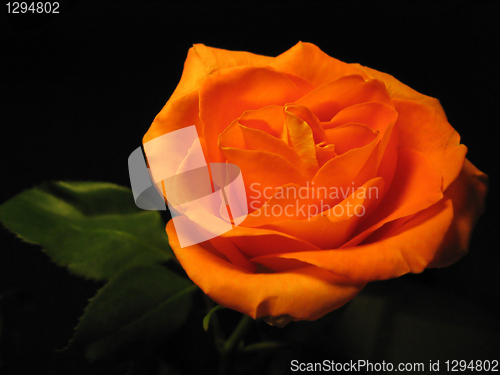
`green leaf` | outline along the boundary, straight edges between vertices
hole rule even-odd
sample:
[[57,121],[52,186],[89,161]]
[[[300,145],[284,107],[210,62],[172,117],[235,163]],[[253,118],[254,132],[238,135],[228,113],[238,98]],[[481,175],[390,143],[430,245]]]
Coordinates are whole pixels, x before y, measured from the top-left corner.
[[90,302],[81,319],[69,347],[83,347],[88,358],[92,361],[111,354],[136,347],[141,347],[158,343],[167,335],[177,329],[185,322],[191,303],[191,295],[197,288],[193,283],[162,266],[150,266],[128,269],[104,286]]
[[135,266],[161,263],[173,257],[161,217],[157,211],[144,211],[135,206],[131,191],[127,188],[108,183],[96,182],[55,182],[42,185],[23,192],[0,206],[0,219],[6,227],[28,242],[40,244],[58,265],[68,267],[70,271],[78,275],[99,280],[112,278],[125,269]]
[[217,305],[211,309],[206,315],[203,320],[203,327],[205,331],[208,331],[210,319],[213,314],[217,311],[224,308],[223,306]]

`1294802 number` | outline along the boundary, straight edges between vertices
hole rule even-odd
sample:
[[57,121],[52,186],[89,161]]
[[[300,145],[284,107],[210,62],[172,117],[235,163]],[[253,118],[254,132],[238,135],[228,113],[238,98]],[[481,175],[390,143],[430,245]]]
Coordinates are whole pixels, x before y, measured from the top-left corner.
[[447,372],[463,371],[484,372],[498,372],[499,360],[473,360],[469,361],[463,360],[445,360],[446,368]]
[[30,2],[32,3],[24,2],[7,2],[7,12],[12,14],[19,13],[29,13],[50,14],[59,13],[59,2]]

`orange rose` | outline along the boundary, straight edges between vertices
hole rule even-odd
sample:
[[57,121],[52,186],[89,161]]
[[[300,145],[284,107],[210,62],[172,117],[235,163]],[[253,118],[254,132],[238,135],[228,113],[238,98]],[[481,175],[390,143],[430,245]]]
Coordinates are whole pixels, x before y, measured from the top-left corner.
[[227,161],[240,167],[246,189],[249,214],[241,225],[212,240],[184,248],[180,247],[172,221],[167,226],[170,243],[178,259],[190,278],[217,303],[253,317],[283,317],[295,320],[314,320],[350,301],[368,282],[397,277],[409,272],[420,273],[426,268],[451,265],[466,253],[474,224],[483,210],[487,177],[465,158],[467,148],[460,144],[460,137],[449,123],[438,100],[418,93],[389,75],[357,64],[346,64],[327,55],[314,45],[302,42],[275,58],[196,45],[189,50],[182,77],[175,91],[144,137],[144,143],[169,132],[193,125],[197,128],[206,161],[214,163]]

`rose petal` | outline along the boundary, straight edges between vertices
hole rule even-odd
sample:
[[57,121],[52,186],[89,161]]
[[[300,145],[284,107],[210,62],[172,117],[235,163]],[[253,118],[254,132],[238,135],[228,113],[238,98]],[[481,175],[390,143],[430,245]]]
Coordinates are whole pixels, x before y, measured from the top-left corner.
[[[328,189],[334,187],[339,189],[353,186],[356,177],[374,150],[377,144],[377,138],[365,146],[358,148],[352,149],[332,159],[323,165],[318,171],[312,181],[315,187],[325,187]],[[332,205],[335,202],[325,201],[326,204]]]
[[288,102],[292,102],[304,94],[286,75],[266,68],[239,67],[230,69],[218,70],[206,78],[200,90],[200,119],[202,120],[208,155],[210,162],[223,162],[224,159],[217,146],[219,134],[231,124],[233,120],[239,117],[246,111],[260,108],[271,105],[283,105]]
[[172,96],[179,95],[200,87],[207,76],[216,70],[222,68],[227,68],[239,66],[253,66],[257,67],[267,65],[273,61],[272,57],[257,55],[252,53],[239,51],[232,51],[216,48],[206,46],[202,44],[195,44],[188,50],[188,55],[184,64],[184,68],[181,79]]
[[450,198],[453,205],[453,221],[443,242],[430,267],[444,267],[454,263],[463,256],[467,252],[473,229],[479,217],[484,211],[484,204],[487,191],[488,177],[474,166],[470,161],[466,159],[461,172],[458,177],[448,188],[444,193],[445,197]]
[[303,94],[304,95],[309,92],[315,89],[315,86],[310,83],[302,78],[293,74],[292,74],[285,72],[280,72],[282,73],[288,77],[297,87]]
[[394,129],[394,123],[391,123],[383,134],[379,135],[380,140],[357,175],[354,180],[356,187],[377,176],[382,177],[386,183],[386,189],[390,188],[397,162],[397,154],[398,136],[397,129]]
[[357,123],[369,126],[371,129],[380,131],[382,135],[389,125],[396,122],[398,114],[394,107],[380,102],[369,102],[365,103],[357,104],[346,108],[337,113],[330,122],[322,123],[324,130],[337,127],[349,123]]
[[350,283],[343,278],[316,267],[309,266],[281,273],[257,274],[246,271],[213,254],[211,250],[216,251],[209,241],[203,243],[184,248],[180,248],[172,221],[167,224],[167,230],[170,244],[179,261],[191,280],[197,285],[212,299],[219,304],[256,318],[267,316],[289,315],[295,320],[314,320],[341,306],[353,298],[361,290],[364,285]]
[[297,154],[284,142],[280,139],[266,133],[260,130],[249,128],[240,124],[235,120],[219,137],[219,147],[224,148],[236,148],[250,150],[259,150],[277,154],[280,155],[287,160],[299,170],[302,166],[302,161]]
[[362,70],[350,64],[347,64],[327,55],[314,44],[299,42],[296,45],[277,57],[268,64],[278,71],[291,73],[304,79],[318,87],[347,75],[359,75],[365,78],[369,78]]
[[377,79],[383,82],[391,98],[395,99],[408,100],[424,104],[434,108],[440,115],[445,116],[444,110],[437,99],[422,94],[412,89],[395,78],[388,74],[355,63],[349,65],[362,71],[371,78]]
[[445,118],[432,108],[423,104],[405,100],[394,99],[394,105],[398,115],[397,125],[400,135],[400,147],[413,149],[428,154],[442,154],[448,143],[455,131]]
[[[278,188],[288,183],[295,183],[299,185],[305,185],[307,178],[286,159],[282,156],[271,152],[256,150],[244,150],[226,147],[228,148],[221,148],[224,156],[228,162],[237,165],[241,171],[247,195],[249,191],[255,192],[259,192],[261,197],[264,193],[265,189],[269,189],[273,192]],[[265,202],[258,201],[258,204],[251,204],[258,199],[252,199],[253,194],[248,197],[249,212],[251,212]]]
[[[297,184],[289,183],[275,189],[268,188],[261,193],[260,191],[252,190],[252,194],[248,198],[260,203],[261,201],[265,200],[264,204],[247,216],[241,226],[252,227],[259,227],[263,225],[285,220],[303,220],[309,217],[306,207],[319,206],[321,202],[320,198],[312,194],[310,189],[312,185],[307,181],[304,187]],[[334,201],[338,203],[341,199],[340,198]]]
[[281,137],[299,157],[301,159],[303,168],[300,169],[306,176],[311,177],[318,171],[318,163],[316,157],[316,149],[312,130],[308,123],[288,110],[288,106],[284,106],[285,123],[283,128],[282,137]]
[[274,105],[269,106],[254,110],[245,111],[237,121],[242,125],[254,129],[260,130],[277,138],[280,138],[284,123],[283,110],[283,106]]
[[365,239],[372,233],[386,223],[406,216],[414,214],[438,202],[443,196],[441,189],[441,176],[439,172],[433,165],[426,155],[409,149],[399,150],[396,169],[392,183],[385,195],[375,214],[366,220],[361,227],[361,232],[355,237],[342,246],[342,248],[355,246]]
[[336,153],[340,155],[352,149],[363,147],[374,141],[379,132],[373,130],[369,127],[363,124],[347,123],[349,124],[342,125],[332,129],[325,130],[325,133],[330,143],[335,144]]
[[[261,228],[277,231],[308,242],[316,246],[321,249],[328,249],[335,248],[345,243],[362,220],[373,212],[379,204],[384,188],[384,181],[380,178],[375,178],[362,186],[360,189],[352,190],[342,193],[347,196],[342,202],[331,208],[328,206],[320,204],[318,211],[321,213],[308,219],[309,220],[294,220],[278,221],[264,226]],[[359,207],[363,207],[362,211]]]
[[285,106],[285,111],[298,117],[307,123],[311,129],[313,135],[314,143],[317,144],[326,141],[327,139],[325,132],[318,118],[306,107],[300,105],[294,104],[289,104]]
[[466,150],[465,146],[460,145],[460,138],[456,132],[441,113],[431,107],[424,104],[403,100],[394,100],[395,107],[398,112],[398,119],[396,124],[400,137],[399,147],[412,149],[426,154],[443,174],[443,191],[458,175],[462,167],[465,157]]
[[227,238],[219,236],[220,237],[215,237],[210,240],[211,243],[217,251],[224,255],[228,261],[236,266],[240,267],[245,270],[251,272],[256,272],[256,267],[255,263],[250,262],[232,242]]
[[368,102],[380,102],[392,106],[392,103],[383,83],[373,79],[366,81],[361,76],[353,75],[346,76],[313,90],[295,102],[308,108],[321,121],[329,121],[339,112],[344,109],[353,105]]
[[[445,199],[419,213],[387,238],[374,243],[343,249],[316,251],[274,255],[269,257],[280,257],[290,259],[294,259],[317,266],[336,274],[345,276],[352,280],[359,282],[366,282],[397,277],[409,272],[419,273],[431,262],[442,242],[453,218],[453,210],[450,199]],[[251,261],[259,261],[259,258]]]
[[199,98],[197,90],[190,91],[191,92],[171,98],[158,114],[155,118],[148,131],[143,138],[143,143],[145,143],[170,132],[190,126],[195,125],[203,148],[204,148],[203,131],[201,121],[198,114],[198,106]]
[[460,173],[463,167],[463,163],[460,163],[460,161],[466,162],[467,147],[460,143],[460,135],[455,131],[449,140],[441,160],[441,163],[439,163],[443,178],[443,191],[447,189],[452,182],[456,180]]
[[251,257],[255,257],[277,253],[286,252],[294,252],[314,250],[319,250],[319,248],[308,242],[284,233],[273,230],[258,228],[251,228],[238,226],[223,234],[222,237],[229,238],[237,247],[241,251]]
[[330,160],[339,155],[335,152],[335,145],[333,144],[328,144],[322,143],[316,145],[316,156],[318,163],[318,167],[321,168],[326,163]]

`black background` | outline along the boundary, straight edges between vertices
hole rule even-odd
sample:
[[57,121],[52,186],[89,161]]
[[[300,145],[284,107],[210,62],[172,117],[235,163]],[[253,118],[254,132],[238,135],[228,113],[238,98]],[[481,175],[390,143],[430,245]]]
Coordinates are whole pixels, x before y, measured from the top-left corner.
[[[446,111],[449,121],[462,136],[462,141],[469,149],[468,158],[491,178],[486,212],[478,223],[468,256],[448,269],[426,271],[421,275],[402,278],[418,284],[429,284],[454,295],[463,303],[492,316],[500,312],[496,307],[500,290],[496,185],[498,180],[498,61],[500,8],[497,3],[469,2],[376,3],[372,2],[200,2],[61,2],[60,15],[8,15],[6,6],[0,10],[1,33],[0,66],[0,203],[40,182],[54,180],[84,180],[107,181],[128,186],[127,157],[141,142],[142,137],[175,88],[188,50],[194,42],[231,50],[243,50],[271,56],[280,54],[301,40],[314,43],[330,55],[347,62],[357,62],[392,75],[421,93],[438,98]],[[22,243],[2,228],[0,247],[0,309],[3,314],[4,333],[1,339],[0,369],[23,371],[28,363],[53,373],[75,373],[72,360],[62,368],[52,350],[64,347],[86,303],[100,285],[71,276],[53,264],[37,247]],[[492,329],[498,329],[498,320],[492,319]]]

